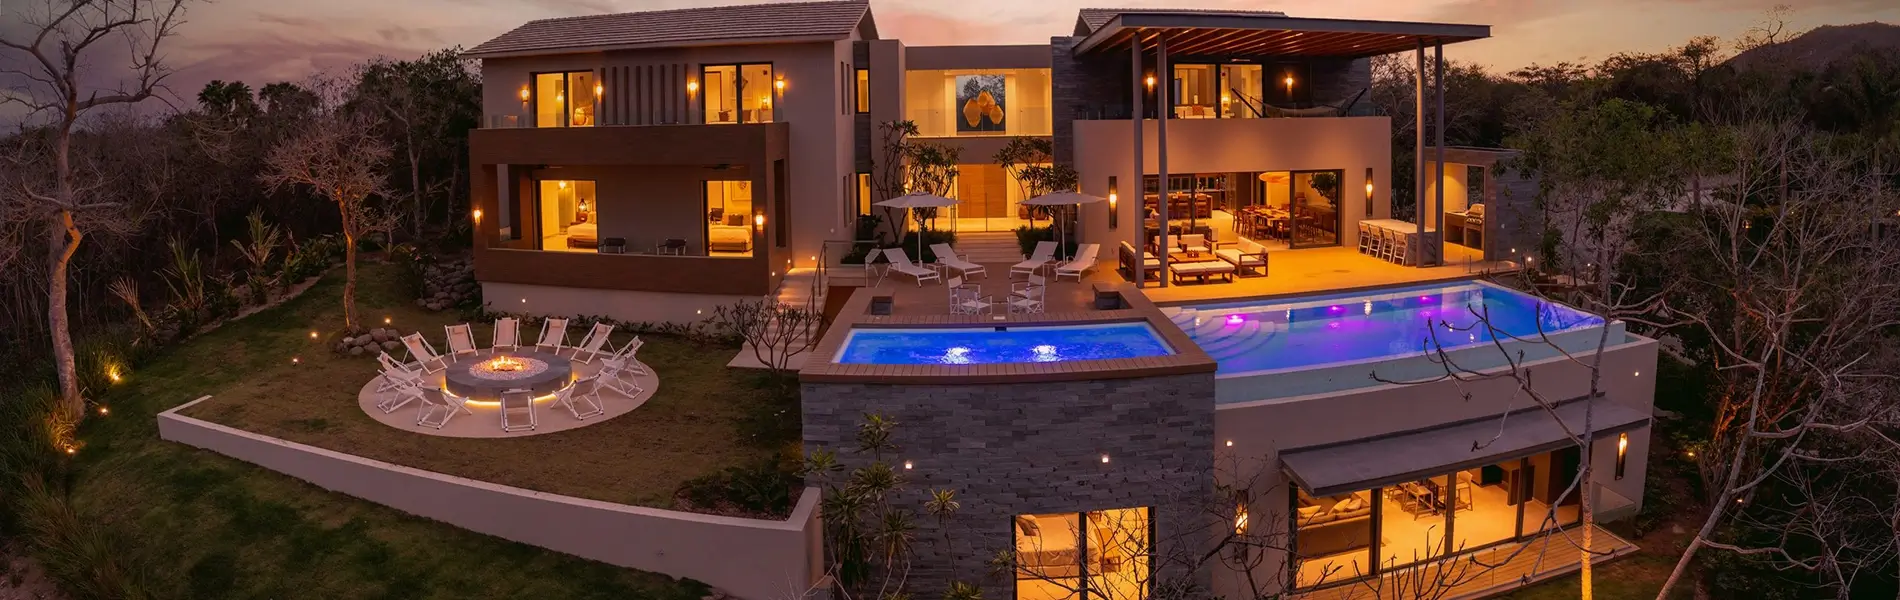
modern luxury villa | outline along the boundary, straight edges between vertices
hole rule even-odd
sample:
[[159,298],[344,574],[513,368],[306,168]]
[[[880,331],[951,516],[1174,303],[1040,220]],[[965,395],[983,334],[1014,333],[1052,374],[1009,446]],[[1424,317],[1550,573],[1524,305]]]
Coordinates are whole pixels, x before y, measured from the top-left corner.
[[[1437,78],[1445,46],[1489,37],[1489,26],[1325,18],[1235,10],[1086,9],[1044,45],[914,47],[880,36],[867,2],[851,0],[658,11],[534,20],[466,52],[481,62],[485,124],[470,134],[475,275],[493,310],[539,317],[605,315],[626,322],[691,322],[735,301],[795,297],[827,317],[798,360],[804,450],[833,449],[847,468],[870,460],[850,452],[865,414],[891,418],[909,505],[922,506],[927,489],[954,489],[963,508],[947,521],[917,518],[910,584],[931,595],[954,580],[980,584],[990,598],[1147,598],[1158,581],[1187,581],[1218,597],[1343,597],[1440,582],[1447,598],[1484,596],[1575,570],[1584,552],[1605,561],[1634,547],[1581,518],[1586,503],[1599,523],[1633,515],[1642,506],[1658,344],[1613,322],[1498,282],[1523,269],[1543,228],[1531,207],[1537,183],[1502,170],[1512,151],[1444,146]],[[753,600],[827,586],[815,494],[808,490],[792,520],[770,524],[566,502],[554,534],[514,524],[475,529],[618,564],[696,579]],[[564,404],[540,428],[576,427],[633,410],[665,380],[624,353],[557,342],[525,367],[502,358],[535,337],[529,329],[441,376],[448,393],[502,395],[497,377],[551,373],[518,393],[531,416],[538,393]],[[960,163],[930,226],[958,234],[922,264],[923,247],[862,249],[860,215],[897,219],[879,203],[937,198],[875,192],[887,148],[879,123],[914,121],[917,140],[960,149]],[[1013,138],[1049,139],[1052,163],[1074,168],[1073,257],[1051,243],[1025,253],[1015,238],[1040,203],[992,157]],[[1400,53],[1418,72],[1414,109],[1418,159],[1394,174],[1392,119],[1370,103],[1371,58]],[[461,489],[419,476],[414,511],[459,523],[543,500]],[[388,387],[381,377],[363,388],[364,411],[396,428]],[[584,403],[575,387],[625,368],[628,378]],[[431,435],[506,436],[468,417]],[[1403,209],[1394,210],[1393,181],[1419,181]]]

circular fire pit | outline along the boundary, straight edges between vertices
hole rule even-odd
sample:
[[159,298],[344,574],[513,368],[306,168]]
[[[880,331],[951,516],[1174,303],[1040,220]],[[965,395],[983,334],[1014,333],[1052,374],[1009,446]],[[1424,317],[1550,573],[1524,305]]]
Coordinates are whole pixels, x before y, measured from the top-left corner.
[[481,401],[496,401],[508,389],[530,389],[537,397],[553,393],[569,385],[572,379],[572,364],[569,359],[546,353],[524,349],[513,351],[482,351],[471,357],[465,357],[446,368],[444,381],[446,390],[458,396]]

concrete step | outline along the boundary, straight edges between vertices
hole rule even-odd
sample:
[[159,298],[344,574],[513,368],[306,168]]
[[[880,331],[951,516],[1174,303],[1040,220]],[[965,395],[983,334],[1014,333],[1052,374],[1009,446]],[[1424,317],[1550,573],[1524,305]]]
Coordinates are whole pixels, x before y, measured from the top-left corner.
[[1023,259],[1014,232],[964,232],[959,234],[956,248],[958,252],[968,256],[971,261],[984,264],[1003,263],[1014,263]]

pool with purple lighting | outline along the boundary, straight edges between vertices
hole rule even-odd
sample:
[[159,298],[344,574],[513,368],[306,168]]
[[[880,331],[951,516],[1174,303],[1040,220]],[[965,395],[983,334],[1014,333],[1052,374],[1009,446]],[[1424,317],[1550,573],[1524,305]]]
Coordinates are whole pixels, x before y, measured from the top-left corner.
[[1493,332],[1480,324],[1479,314],[1488,314],[1491,326],[1510,336],[1536,339],[1542,334],[1557,334],[1603,325],[1599,318],[1510,289],[1480,282],[1381,289],[1375,292],[1305,297],[1265,301],[1217,303],[1165,308],[1164,312],[1219,364],[1217,373],[1224,376],[1284,371],[1422,355],[1435,347],[1450,351],[1491,343]]
[[1173,349],[1145,322],[1084,325],[954,327],[944,328],[857,328],[852,330],[833,361],[840,364],[969,365],[1021,363],[1042,363],[1148,357],[1174,354]]

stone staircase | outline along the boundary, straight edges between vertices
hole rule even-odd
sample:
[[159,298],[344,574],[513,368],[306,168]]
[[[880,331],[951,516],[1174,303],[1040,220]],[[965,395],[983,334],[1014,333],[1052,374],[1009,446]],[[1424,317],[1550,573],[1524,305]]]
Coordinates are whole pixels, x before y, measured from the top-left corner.
[[955,246],[956,251],[967,256],[967,260],[985,265],[998,264],[1010,265],[1022,261],[1023,257],[1014,232],[959,232]]
[[[823,311],[823,290],[817,289],[817,270],[813,268],[794,268],[782,278],[780,287],[773,296],[779,303],[802,310]],[[763,369],[767,366],[759,362],[753,349],[748,344],[728,363],[728,367]],[[802,366],[805,355],[801,354],[792,357],[789,362],[789,368],[796,369]],[[810,342],[802,332],[792,343],[801,345]]]

